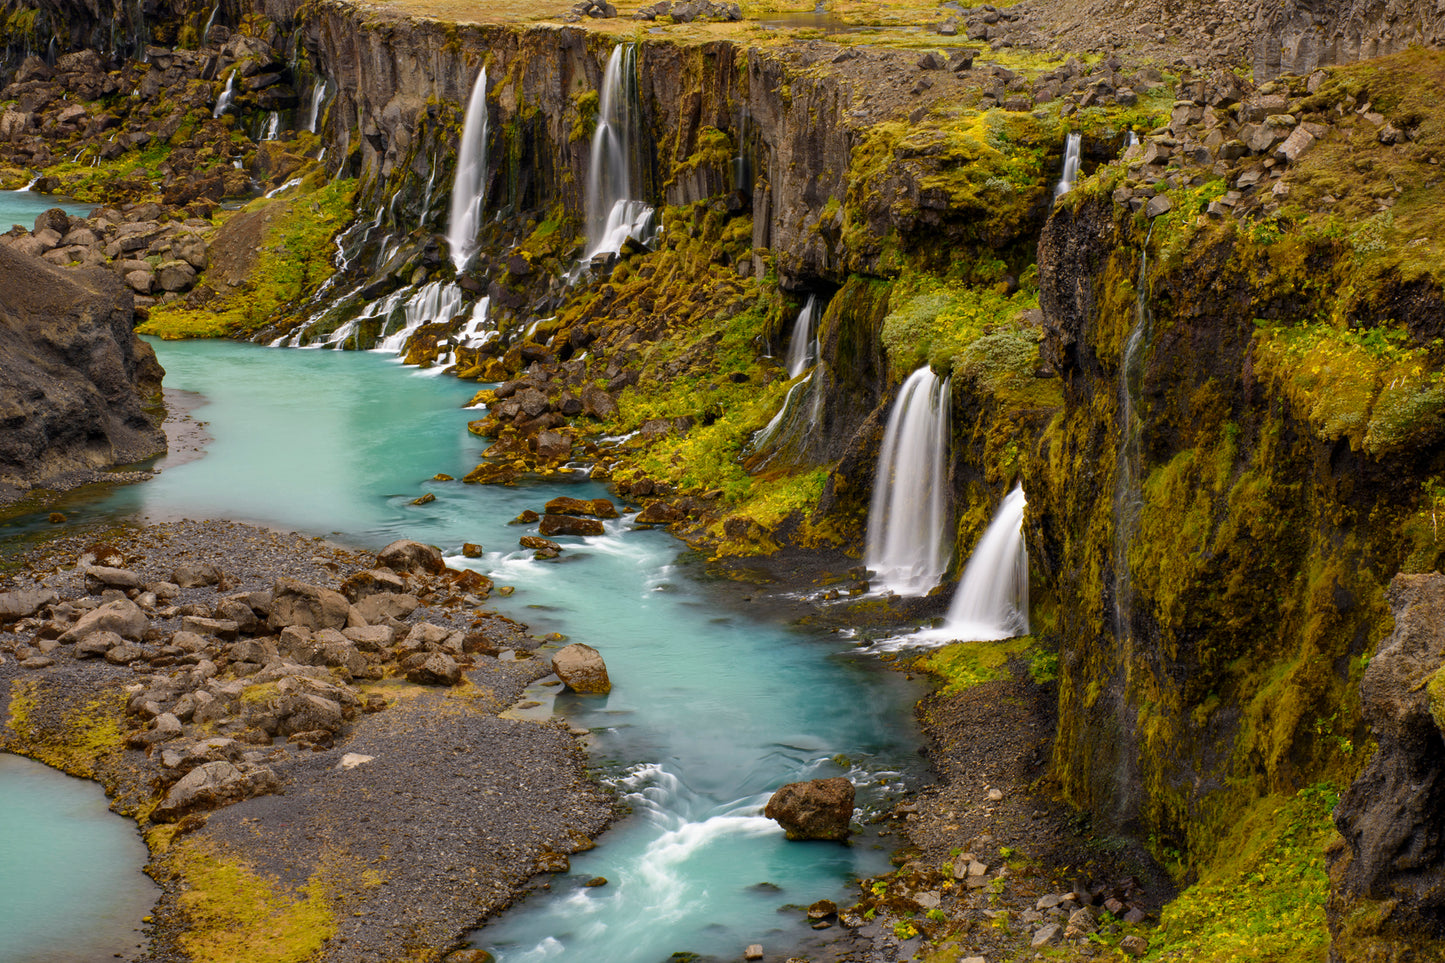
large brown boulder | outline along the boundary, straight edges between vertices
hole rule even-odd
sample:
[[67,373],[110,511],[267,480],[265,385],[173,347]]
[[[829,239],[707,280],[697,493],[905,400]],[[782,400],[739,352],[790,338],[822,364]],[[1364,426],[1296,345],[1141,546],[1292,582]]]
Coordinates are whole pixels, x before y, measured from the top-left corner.
[[220,808],[250,797],[278,791],[281,781],[271,769],[259,768],[246,771],[227,761],[212,761],[204,764],[192,770],[173,786],[151,816],[155,822],[172,822],[189,813]]
[[441,574],[446,568],[442,554],[436,547],[410,540],[400,540],[390,543],[377,554],[378,565],[396,572],[419,572],[425,574]]
[[604,661],[596,649],[581,643],[574,643],[558,651],[553,657],[553,670],[567,687],[579,693],[604,694],[610,692],[611,684]]
[[573,536],[595,536],[604,534],[605,530],[601,521],[594,518],[580,517],[575,515],[547,514],[540,519],[539,529],[540,535],[548,537],[560,535]]
[[786,784],[775,792],[765,807],[764,815],[782,825],[789,840],[845,840],[849,835],[855,790],[853,784],[843,776],[834,778]]
[[283,577],[275,581],[269,625],[278,630],[287,626],[298,626],[313,630],[346,628],[351,607],[346,597],[332,590]]
[[159,394],[161,370],[150,347],[133,335],[133,296],[113,273],[100,269],[69,269],[0,245],[0,417],[0,503],[9,502],[34,486],[67,487],[93,479],[102,470],[148,458],[165,450],[165,436],[142,407]]

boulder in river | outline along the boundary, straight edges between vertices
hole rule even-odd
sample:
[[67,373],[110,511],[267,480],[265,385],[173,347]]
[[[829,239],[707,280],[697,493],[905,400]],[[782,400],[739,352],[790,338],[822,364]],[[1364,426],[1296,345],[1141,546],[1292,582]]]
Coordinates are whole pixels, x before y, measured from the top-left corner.
[[604,534],[605,530],[602,522],[598,519],[567,514],[547,514],[542,516],[539,526],[540,534],[547,537],[560,535],[573,536],[596,536]]
[[596,649],[582,643],[574,643],[558,651],[553,657],[553,670],[567,687],[579,693],[604,694],[610,692],[611,684],[604,661]]
[[781,824],[790,840],[845,840],[849,835],[855,790],[853,784],[843,776],[833,778],[786,784],[776,791],[766,805],[764,815]]

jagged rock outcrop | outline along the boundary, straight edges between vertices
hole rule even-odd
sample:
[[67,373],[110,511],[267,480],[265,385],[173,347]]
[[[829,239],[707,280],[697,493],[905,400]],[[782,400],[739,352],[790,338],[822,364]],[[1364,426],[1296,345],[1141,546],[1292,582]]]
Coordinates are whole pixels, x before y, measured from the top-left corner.
[[99,269],[60,269],[43,260],[0,246],[0,416],[0,503],[37,486],[64,487],[88,481],[105,469],[146,459],[166,449],[164,435],[143,408],[159,395],[161,370],[151,349],[132,334],[132,298],[115,275]]
[[1304,75],[1321,66],[1351,62],[1397,52],[1413,45],[1439,46],[1445,43],[1445,7],[1434,0],[1285,0],[1285,2],[1259,2],[1254,24],[1253,66],[1257,83],[1284,74]]
[[[1362,708],[1378,747],[1361,775],[1342,797],[1334,817],[1344,841],[1333,850],[1330,870],[1332,889],[1329,911],[1335,963],[1352,960],[1400,961],[1445,956],[1445,826],[1440,818],[1445,806],[1445,744],[1445,575],[1396,575],[1387,592],[1395,617],[1394,633],[1380,644],[1360,684]],[[1435,956],[1403,954],[1416,954],[1433,945]]]

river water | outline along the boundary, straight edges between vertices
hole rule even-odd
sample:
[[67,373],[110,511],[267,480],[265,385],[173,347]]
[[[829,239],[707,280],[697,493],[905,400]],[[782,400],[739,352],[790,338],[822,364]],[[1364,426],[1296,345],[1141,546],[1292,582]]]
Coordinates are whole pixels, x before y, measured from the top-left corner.
[[[561,559],[538,563],[516,541],[535,529],[507,523],[559,493],[591,498],[608,493],[589,481],[480,486],[431,479],[439,471],[459,478],[477,464],[486,442],[464,430],[482,412],[463,409],[477,386],[403,367],[383,354],[275,349],[223,342],[156,343],[169,388],[205,397],[192,414],[212,437],[203,457],[163,469],[156,479],[100,496],[80,494],[62,506],[72,524],[120,518],[232,518],[294,529],[368,548],[405,536],[437,544],[455,567],[474,566],[517,592],[497,605],[539,635],[556,631],[600,649],[615,685],[609,697],[552,696],[535,689],[537,701],[589,731],[589,754],[600,777],[615,786],[632,813],[602,837],[597,848],[573,858],[573,871],[474,934],[503,961],[564,960],[653,963],[678,950],[734,958],[752,941],[782,950],[809,935],[800,913],[778,913],[782,905],[846,898],[853,878],[887,869],[888,848],[867,832],[849,844],[789,843],[761,810],[770,792],[787,781],[842,774],[854,779],[864,820],[922,774],[911,708],[919,690],[827,632],[797,626],[759,594],[709,578],[672,537],[613,520],[602,537],[557,539],[566,546]],[[484,544],[482,559],[460,558],[464,541]],[[44,522],[22,518],[8,526],[11,535]],[[426,491],[436,499],[421,507],[411,502]],[[581,886],[600,875],[607,886]]]
[[73,216],[86,216],[91,209],[91,205],[83,205],[68,198],[23,191],[0,191],[0,233],[7,231],[17,224],[31,230],[38,215],[51,208],[60,207]]

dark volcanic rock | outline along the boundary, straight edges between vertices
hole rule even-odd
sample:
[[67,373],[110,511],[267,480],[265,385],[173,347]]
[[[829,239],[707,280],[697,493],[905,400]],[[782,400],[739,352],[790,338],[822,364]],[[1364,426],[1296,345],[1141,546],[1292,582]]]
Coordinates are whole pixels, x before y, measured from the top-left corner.
[[1404,960],[1395,951],[1403,947],[1433,946],[1433,952],[1409,959],[1437,958],[1445,946],[1439,935],[1445,915],[1445,840],[1440,813],[1445,813],[1445,742],[1441,739],[1445,717],[1445,576],[1436,574],[1395,576],[1386,593],[1394,611],[1395,628],[1372,659],[1361,682],[1361,705],[1379,747],[1362,774],[1344,794],[1334,816],[1344,844],[1333,852],[1330,866],[1331,892],[1327,910],[1333,938],[1332,959]]
[[112,273],[97,269],[64,269],[0,246],[0,406],[4,411],[4,430],[0,434],[0,504],[35,486],[64,487],[90,480],[97,471],[147,458],[165,450],[165,437],[142,409],[143,399],[159,394],[161,370],[150,347],[133,336],[133,298]]
[[824,840],[843,840],[847,838],[853,809],[854,787],[850,781],[842,776],[828,779],[786,784],[775,792],[765,807],[765,815],[779,823],[791,840],[819,839]]

